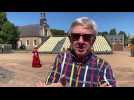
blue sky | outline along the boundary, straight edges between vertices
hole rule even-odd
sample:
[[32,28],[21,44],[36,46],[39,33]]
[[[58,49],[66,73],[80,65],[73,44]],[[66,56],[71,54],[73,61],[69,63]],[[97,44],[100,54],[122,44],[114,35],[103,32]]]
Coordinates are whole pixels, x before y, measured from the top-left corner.
[[[122,31],[124,31],[130,34],[130,35],[134,35],[134,12],[48,12],[47,15],[47,20],[50,27],[51,28],[53,28],[65,30],[66,33],[71,23],[74,19],[78,17],[82,17],[84,16],[92,18],[96,23],[98,27],[98,31],[108,31],[108,33],[111,28],[116,28],[117,32]],[[27,25],[32,24],[39,24],[39,22],[40,12],[7,12],[7,16],[8,20],[9,20],[16,25],[19,26]]]

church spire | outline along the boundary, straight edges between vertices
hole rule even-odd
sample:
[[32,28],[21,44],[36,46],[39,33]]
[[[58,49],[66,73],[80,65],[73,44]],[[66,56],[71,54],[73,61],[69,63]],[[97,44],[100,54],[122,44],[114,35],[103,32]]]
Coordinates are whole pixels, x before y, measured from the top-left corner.
[[50,35],[49,28],[49,24],[48,26],[46,16],[47,12],[41,12],[40,15],[40,32],[41,36],[46,37]]

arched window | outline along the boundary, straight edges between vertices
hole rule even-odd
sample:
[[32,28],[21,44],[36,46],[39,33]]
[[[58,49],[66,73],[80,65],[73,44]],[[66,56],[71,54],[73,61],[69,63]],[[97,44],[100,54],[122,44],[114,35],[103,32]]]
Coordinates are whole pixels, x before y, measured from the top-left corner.
[[29,44],[29,40],[26,41],[26,46],[30,45]]
[[33,44],[34,46],[37,45],[37,40],[32,41],[35,42]]

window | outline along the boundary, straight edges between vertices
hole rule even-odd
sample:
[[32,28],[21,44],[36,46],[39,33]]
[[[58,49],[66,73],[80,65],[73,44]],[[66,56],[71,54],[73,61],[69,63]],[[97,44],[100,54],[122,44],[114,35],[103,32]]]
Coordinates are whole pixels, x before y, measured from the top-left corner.
[[37,45],[37,41],[35,39],[34,42],[34,46]]
[[27,47],[29,44],[29,40],[27,40],[26,43]]
[[120,43],[122,43],[122,41],[124,40],[120,39]]

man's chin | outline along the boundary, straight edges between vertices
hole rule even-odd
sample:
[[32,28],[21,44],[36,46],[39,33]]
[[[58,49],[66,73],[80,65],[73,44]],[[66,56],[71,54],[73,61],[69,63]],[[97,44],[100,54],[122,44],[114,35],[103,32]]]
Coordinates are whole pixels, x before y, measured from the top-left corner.
[[76,52],[77,56],[83,56],[87,53],[85,52],[77,52],[79,51]]

